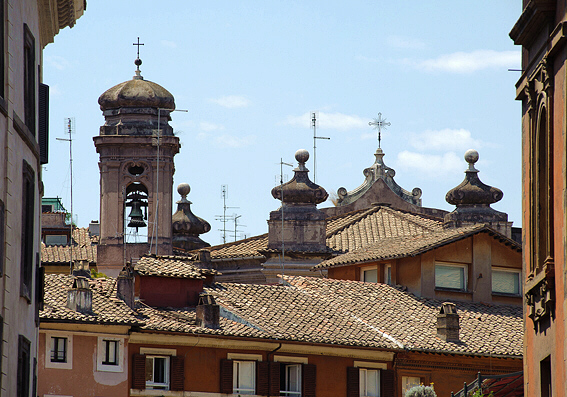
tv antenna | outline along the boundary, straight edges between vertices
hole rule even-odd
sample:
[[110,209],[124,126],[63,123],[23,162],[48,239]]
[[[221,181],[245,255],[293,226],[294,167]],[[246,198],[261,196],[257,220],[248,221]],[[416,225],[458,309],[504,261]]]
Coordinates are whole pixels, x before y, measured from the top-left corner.
[[223,215],[217,215],[215,219],[220,221],[224,224],[223,225],[222,229],[219,230],[223,232],[223,244],[227,243],[226,242],[226,233],[228,230],[226,229],[226,225],[227,221],[232,220],[234,216],[227,216],[226,214],[226,210],[229,209],[237,209],[240,207],[230,207],[226,205],[226,201],[228,194],[228,185],[221,185],[221,197],[223,200]]
[[69,263],[70,267],[70,274],[72,274],[73,268],[73,167],[72,144],[72,136],[75,132],[75,118],[74,117],[70,118],[64,118],[64,127],[65,131],[69,134],[69,138],[56,138],[56,140],[69,142],[69,150],[70,172],[70,238],[70,259]]
[[234,214],[233,213],[232,218],[234,222],[234,240],[236,243],[237,239],[237,233],[243,231],[238,229],[239,226],[243,226],[245,227],[247,226],[239,223],[238,222],[239,218],[243,217],[241,216],[243,215],[238,215]]
[[285,206],[284,202],[283,181],[283,165],[293,167],[293,165],[288,163],[283,162],[283,157],[280,160],[280,180],[281,202],[282,200],[281,209],[282,220],[281,233],[281,239],[282,245],[281,249],[282,253],[280,258],[281,262],[282,274],[283,276],[285,273],[285,254],[284,231],[284,206]]
[[316,183],[316,140],[319,139],[324,139],[329,140],[332,138],[326,137],[320,137],[316,135],[316,131],[317,121],[318,112],[312,112],[311,115],[311,126],[313,129],[313,175],[314,183]]

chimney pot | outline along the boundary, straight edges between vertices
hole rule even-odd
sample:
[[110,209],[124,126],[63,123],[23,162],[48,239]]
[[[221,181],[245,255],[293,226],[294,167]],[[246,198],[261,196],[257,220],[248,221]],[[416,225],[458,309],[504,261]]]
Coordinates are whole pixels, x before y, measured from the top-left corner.
[[88,278],[81,276],[75,276],[72,287],[68,292],[67,307],[72,310],[85,314],[92,314],[92,290],[90,290],[89,285]]
[[442,304],[442,305],[439,313],[437,317],[437,336],[441,339],[448,342],[459,342],[459,316],[457,312],[455,304],[450,302],[446,302]]
[[204,293],[199,295],[199,303],[196,309],[197,326],[215,329],[219,329],[220,308],[218,304],[217,305],[214,298],[212,295]]

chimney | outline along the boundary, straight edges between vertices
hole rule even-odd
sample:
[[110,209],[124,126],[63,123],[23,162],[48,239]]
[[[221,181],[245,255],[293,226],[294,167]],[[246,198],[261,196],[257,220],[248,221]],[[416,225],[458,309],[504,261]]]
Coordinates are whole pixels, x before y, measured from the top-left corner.
[[75,276],[72,287],[68,292],[67,304],[67,308],[85,314],[92,314],[92,291],[89,287],[89,278],[82,276]]
[[90,236],[100,236],[100,224],[98,220],[92,220],[89,225],[88,231]]
[[134,308],[135,299],[134,282],[134,276],[132,267],[130,263],[127,263],[120,273],[117,278],[117,297],[125,302],[130,308]]
[[459,342],[459,316],[457,312],[455,304],[450,302],[446,302],[442,304],[440,312],[437,317],[437,336],[441,339],[448,342]]
[[217,305],[214,298],[211,294],[203,293],[199,297],[199,303],[196,309],[196,314],[197,326],[209,328],[218,330],[219,326],[220,308],[218,304]]

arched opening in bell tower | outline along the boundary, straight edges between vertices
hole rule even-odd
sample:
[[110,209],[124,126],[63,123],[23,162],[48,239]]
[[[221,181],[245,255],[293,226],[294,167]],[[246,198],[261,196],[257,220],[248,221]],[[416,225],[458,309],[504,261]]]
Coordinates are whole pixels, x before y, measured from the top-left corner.
[[[126,194],[124,206],[125,243],[148,243],[148,226],[147,222],[148,218],[147,214],[148,204],[148,189],[141,182],[131,182],[126,188]],[[130,211],[126,210],[130,207]]]

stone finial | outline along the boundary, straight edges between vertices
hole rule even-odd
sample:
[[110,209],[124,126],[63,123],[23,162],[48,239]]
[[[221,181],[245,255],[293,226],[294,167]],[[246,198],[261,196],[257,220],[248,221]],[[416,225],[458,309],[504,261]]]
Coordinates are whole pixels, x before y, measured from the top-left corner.
[[306,168],[305,164],[309,158],[309,152],[304,149],[300,149],[295,153],[295,157],[298,162],[298,167],[293,170],[295,174],[292,180],[280,186],[273,188],[271,193],[274,198],[282,201],[286,204],[311,204],[315,205],[323,202],[328,198],[328,194],[324,188],[310,181],[308,174],[309,170]]
[[440,311],[437,317],[437,336],[441,339],[448,342],[459,342],[459,331],[460,327],[459,322],[459,316],[457,312],[455,304],[450,302],[444,302],[441,307]]
[[192,250],[210,246],[210,245],[199,238],[199,235],[208,232],[211,228],[209,223],[193,214],[190,207],[192,203],[186,197],[190,191],[190,186],[186,183],[181,183],[178,187],[178,193],[183,197],[177,202],[178,206],[177,211],[172,215],[173,247],[185,250]]
[[452,212],[445,215],[444,220],[444,226],[448,228],[465,226],[479,224],[487,224],[494,229],[511,238],[511,227],[512,223],[508,221],[508,217],[506,213],[500,212],[491,208],[490,204],[497,202],[502,199],[503,193],[500,189],[489,186],[481,182],[478,176],[479,171],[474,166],[479,159],[479,155],[477,151],[471,149],[466,152],[464,157],[468,164],[468,168],[465,171],[465,179],[461,184],[449,191],[446,195],[446,202],[456,205],[457,208]]
[[479,180],[477,169],[473,166],[479,160],[479,153],[475,150],[471,149],[466,152],[464,157],[468,164],[468,168],[465,172],[465,180],[459,185],[449,191],[446,195],[446,201],[451,204],[456,205],[489,205],[499,201],[503,198],[503,193],[500,189],[486,185]]

